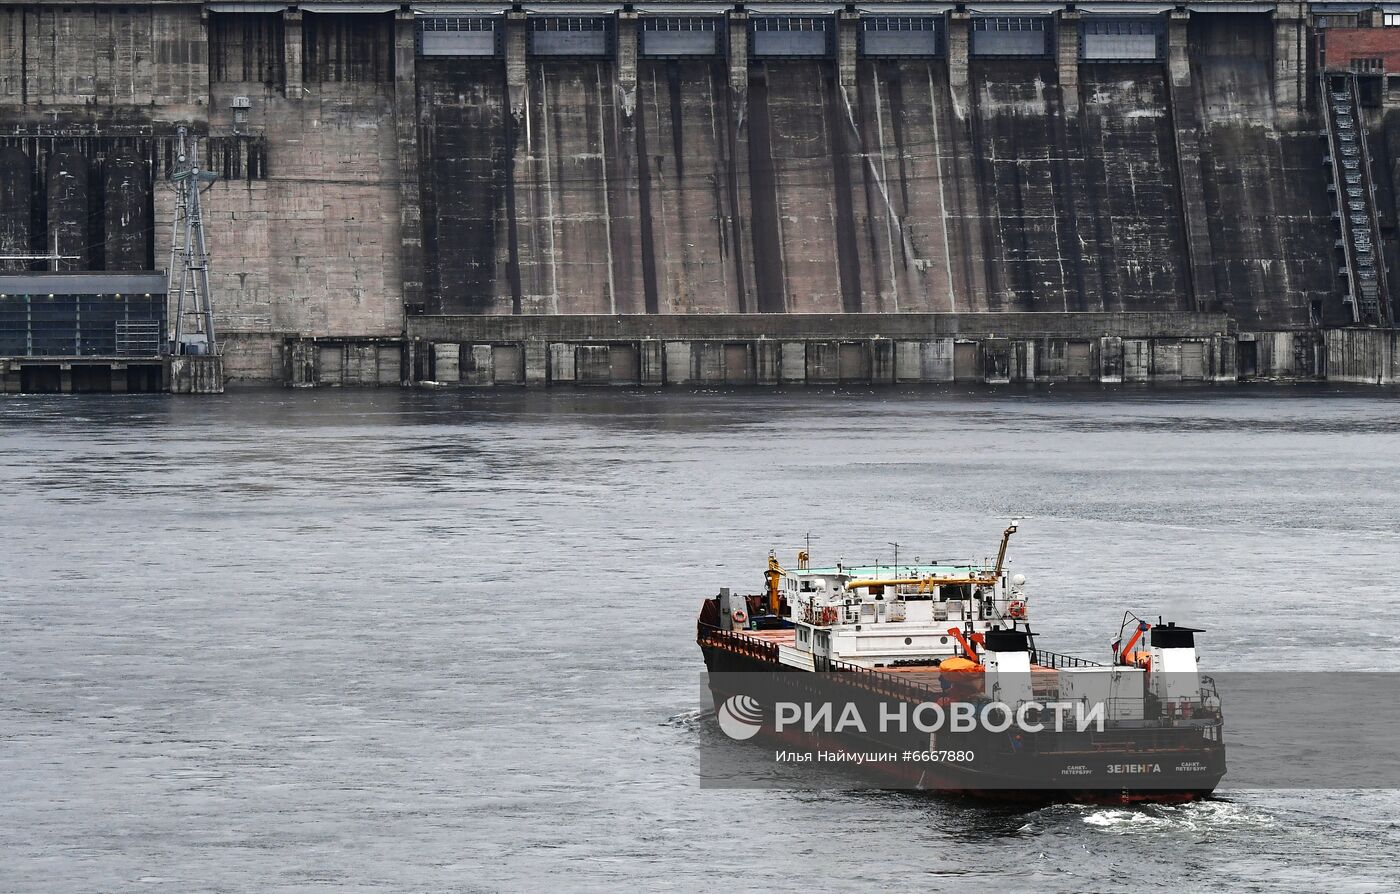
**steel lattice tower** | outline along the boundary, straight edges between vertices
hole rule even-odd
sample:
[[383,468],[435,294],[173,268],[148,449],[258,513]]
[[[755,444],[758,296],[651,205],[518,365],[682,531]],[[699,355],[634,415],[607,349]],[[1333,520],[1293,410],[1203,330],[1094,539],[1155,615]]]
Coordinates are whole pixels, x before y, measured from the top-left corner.
[[[176,164],[170,179],[177,196],[175,216],[172,224],[171,255],[168,290],[175,298],[173,352],[179,354],[217,353],[208,274],[208,256],[202,217],[201,186],[215,180],[217,175],[199,168],[198,137],[189,133],[187,127],[181,126],[177,129],[178,139]],[[186,326],[187,317],[193,323]]]

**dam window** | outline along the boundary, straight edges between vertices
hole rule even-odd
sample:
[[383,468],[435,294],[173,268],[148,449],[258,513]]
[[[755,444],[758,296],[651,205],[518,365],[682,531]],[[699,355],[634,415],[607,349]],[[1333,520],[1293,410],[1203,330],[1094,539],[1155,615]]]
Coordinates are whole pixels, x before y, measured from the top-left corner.
[[612,18],[597,16],[544,16],[529,19],[530,35],[529,51],[532,55],[568,57],[606,56],[611,52]]
[[532,30],[538,32],[572,32],[603,31],[607,30],[606,20],[598,17],[545,17],[531,20]]
[[980,17],[974,23],[974,31],[1021,32],[1037,32],[1046,30],[1046,19],[1041,17]]
[[641,18],[640,52],[643,57],[676,58],[719,55],[722,50],[719,26],[721,19],[716,16],[655,16]]
[[[16,278],[25,292],[10,292],[0,302],[0,352],[14,356],[148,356],[160,355],[166,318],[165,294],[109,294],[86,291],[75,293],[47,292],[47,288],[66,286],[86,288],[91,285],[84,276],[64,277],[51,274],[31,273]],[[155,277],[159,281],[161,274],[141,274]]]
[[425,57],[492,57],[500,54],[500,35],[496,18],[483,16],[472,17],[460,16],[420,16],[417,21],[416,41],[418,54]]
[[755,19],[753,25],[755,31],[764,32],[825,32],[830,30],[829,18],[823,17],[797,16],[763,16]]
[[420,31],[435,32],[494,32],[496,28],[495,20],[491,18],[479,17],[465,17],[451,16],[449,17],[425,17],[419,19]]
[[1158,18],[1108,18],[1092,17],[1083,21],[1081,28],[1080,61],[1128,62],[1155,61],[1164,58],[1165,33]]
[[869,16],[861,18],[860,51],[864,57],[931,57],[941,55],[943,46],[943,19],[935,16]]
[[781,57],[794,58],[821,58],[830,56],[833,50],[833,34],[832,19],[827,16],[758,16],[750,20],[750,49],[753,56],[761,58]]
[[1330,14],[1315,16],[1314,23],[1316,29],[1356,28],[1359,22],[1357,14]]
[[643,30],[658,32],[716,32],[719,19],[715,17],[682,17],[670,16],[668,17],[654,17],[643,20]]
[[1043,56],[1049,54],[1050,46],[1048,36],[1051,20],[1049,16],[975,16],[972,21],[972,52],[978,56]]
[[875,16],[862,19],[862,31],[938,31],[937,25],[939,20],[931,16]]

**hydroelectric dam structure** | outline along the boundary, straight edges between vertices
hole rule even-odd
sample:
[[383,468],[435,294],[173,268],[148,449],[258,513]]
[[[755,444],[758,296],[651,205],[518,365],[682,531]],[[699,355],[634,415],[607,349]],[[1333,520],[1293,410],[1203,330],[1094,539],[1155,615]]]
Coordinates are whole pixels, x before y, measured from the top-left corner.
[[113,282],[154,282],[171,250],[177,127],[199,136],[202,167],[218,176],[202,193],[213,314],[227,378],[304,385],[786,384],[972,381],[1231,382],[1255,378],[1309,378],[1390,383],[1399,375],[1400,3],[1152,2],[820,3],[602,2],[458,3],[37,0],[0,4],[0,376],[3,391],[101,389],[101,376],[38,374],[34,365],[157,350],[175,304],[154,285],[130,303]]

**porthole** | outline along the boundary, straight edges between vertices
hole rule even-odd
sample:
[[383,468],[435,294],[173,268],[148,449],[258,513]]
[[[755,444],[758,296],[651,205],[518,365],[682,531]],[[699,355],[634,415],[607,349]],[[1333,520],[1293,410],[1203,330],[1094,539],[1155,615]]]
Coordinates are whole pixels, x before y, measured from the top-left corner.
[[912,638],[910,637],[905,637],[904,642],[905,645],[912,645]]
[[940,638],[940,644],[946,645],[948,642],[948,637],[944,636]]

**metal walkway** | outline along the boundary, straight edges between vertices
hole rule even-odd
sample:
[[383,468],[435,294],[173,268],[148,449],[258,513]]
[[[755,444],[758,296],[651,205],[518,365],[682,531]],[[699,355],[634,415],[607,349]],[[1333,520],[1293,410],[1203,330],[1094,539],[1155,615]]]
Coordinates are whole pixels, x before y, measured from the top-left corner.
[[1384,263],[1379,242],[1379,228],[1369,152],[1366,139],[1357,76],[1346,73],[1325,73],[1321,79],[1328,145],[1328,161],[1332,174],[1332,190],[1336,203],[1335,215],[1340,231],[1338,245],[1344,257],[1341,273],[1348,279],[1348,293],[1344,299],[1354,322],[1369,325],[1389,325],[1389,294]]

